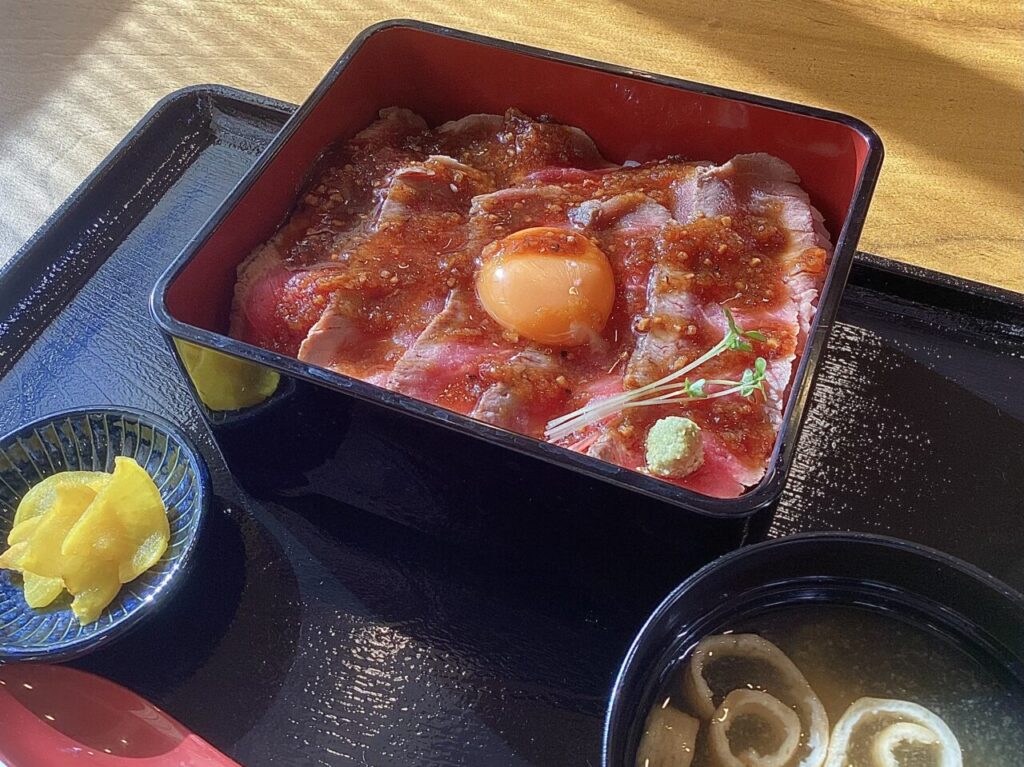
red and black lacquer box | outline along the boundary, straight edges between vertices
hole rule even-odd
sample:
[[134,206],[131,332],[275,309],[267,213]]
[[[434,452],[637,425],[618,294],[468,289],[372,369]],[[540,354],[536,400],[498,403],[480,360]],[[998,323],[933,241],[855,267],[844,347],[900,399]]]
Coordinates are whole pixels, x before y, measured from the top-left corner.
[[[519,557],[540,557],[576,573],[593,572],[618,580],[646,574],[670,584],[698,564],[763,533],[782,492],[817,368],[838,307],[882,159],[881,141],[869,127],[854,118],[818,109],[589,61],[412,21],[390,21],[370,27],[355,40],[157,284],[152,297],[153,314],[166,336],[223,352],[279,372],[282,384],[268,402],[228,413],[203,409],[228,464],[243,487],[264,498],[317,497],[318,503],[360,508],[465,545],[493,547],[505,564]],[[511,106],[583,128],[610,161],[647,160],[672,155],[722,162],[741,152],[769,152],[793,165],[836,244],[808,343],[795,374],[771,464],[762,482],[737,499],[713,499],[563,448],[487,425],[427,403],[234,340],[226,335],[237,267],[254,246],[269,238],[290,213],[311,167],[326,147],[359,131],[390,105],[411,108],[433,124],[480,112],[501,113]]]

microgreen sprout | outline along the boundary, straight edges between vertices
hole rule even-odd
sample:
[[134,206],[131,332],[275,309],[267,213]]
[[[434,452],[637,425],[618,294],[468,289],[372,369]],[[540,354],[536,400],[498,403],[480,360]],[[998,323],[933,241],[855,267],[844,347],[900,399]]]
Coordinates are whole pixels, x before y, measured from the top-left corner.
[[707,379],[698,379],[695,381],[691,382],[687,379],[684,379],[682,389],[688,396],[695,398],[703,398],[707,396],[705,389],[707,383]]
[[[765,335],[757,330],[744,331],[736,323],[730,311],[723,307],[727,324],[726,333],[718,343],[694,361],[651,383],[587,405],[575,411],[551,420],[546,426],[545,435],[549,440],[557,441],[589,425],[597,423],[614,414],[629,408],[678,403],[695,400],[713,399],[736,394],[749,398],[756,391],[763,393],[767,367],[766,359],[758,356],[753,367],[744,370],[739,381],[700,378],[692,381],[685,375],[728,350],[753,351],[751,340],[766,341]],[[709,385],[715,387],[715,391],[708,392]]]

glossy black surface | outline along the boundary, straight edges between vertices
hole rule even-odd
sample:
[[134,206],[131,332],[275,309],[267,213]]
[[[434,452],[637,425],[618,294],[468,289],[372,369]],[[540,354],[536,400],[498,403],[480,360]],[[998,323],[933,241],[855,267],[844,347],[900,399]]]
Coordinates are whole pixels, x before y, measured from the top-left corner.
[[[753,616],[801,605],[858,606],[894,620],[906,620],[954,645],[987,669],[1020,699],[1024,700],[1024,596],[973,566],[918,544],[876,535],[812,533],[766,542],[726,555],[692,576],[660,604],[631,645],[615,682],[605,726],[602,767],[633,767],[646,713],[659,701],[668,675],[694,644],[707,636],[729,630]],[[860,658],[851,658],[853,664],[865,662]]]
[[[224,197],[288,114],[289,106],[228,90],[204,88],[180,93],[164,103],[0,276],[0,433],[63,406],[117,403],[150,409],[184,425],[206,454],[217,495],[192,575],[172,604],[121,644],[78,663],[139,691],[216,746],[247,764],[597,765],[606,699],[619,664],[641,622],[668,590],[614,570],[569,574],[529,549],[505,557],[444,542],[396,522],[323,501],[299,472],[286,487],[249,496],[230,478],[166,346],[148,316],[146,298],[156,278]],[[1024,548],[1019,499],[1024,491],[1024,410],[1018,395],[1024,375],[1024,309],[1015,297],[861,258],[852,276],[819,377],[788,484],[770,535],[821,528],[880,531],[928,543],[978,564],[1019,588],[1024,587]],[[408,475],[382,481],[361,464],[349,479],[370,483],[424,503],[447,504],[447,497],[416,496]],[[279,429],[264,436],[281,458],[281,471],[309,459]],[[350,420],[348,438],[370,442],[376,433]]]

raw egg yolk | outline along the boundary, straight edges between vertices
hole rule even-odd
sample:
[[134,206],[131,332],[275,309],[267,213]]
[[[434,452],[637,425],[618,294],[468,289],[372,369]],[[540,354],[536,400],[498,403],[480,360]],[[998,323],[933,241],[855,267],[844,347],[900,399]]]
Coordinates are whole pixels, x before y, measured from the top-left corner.
[[555,346],[576,346],[586,343],[602,331],[610,315],[615,297],[614,273],[605,254],[587,238],[571,231],[552,227],[535,227],[519,231],[487,246],[482,253],[482,265],[476,277],[477,294],[483,307],[496,322],[519,335],[543,344]]

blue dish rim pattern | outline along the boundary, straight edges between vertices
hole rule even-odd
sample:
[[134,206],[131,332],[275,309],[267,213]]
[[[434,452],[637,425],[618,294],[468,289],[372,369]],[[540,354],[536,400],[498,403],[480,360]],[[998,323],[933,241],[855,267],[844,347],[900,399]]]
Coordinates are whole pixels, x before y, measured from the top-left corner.
[[105,406],[87,406],[54,412],[36,419],[0,437],[0,445],[6,446],[32,437],[35,433],[52,425],[92,417],[126,419],[140,426],[152,428],[177,447],[195,484],[194,520],[187,525],[190,529],[174,560],[155,584],[150,584],[142,598],[122,615],[105,625],[93,624],[97,629],[78,634],[70,639],[43,646],[37,644],[23,647],[0,644],[0,664],[7,662],[42,660],[52,662],[69,660],[99,648],[122,636],[153,610],[166,603],[180,585],[193,557],[208,512],[212,490],[210,476],[204,458],[191,438],[179,427],[162,416],[138,408]]

